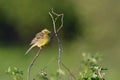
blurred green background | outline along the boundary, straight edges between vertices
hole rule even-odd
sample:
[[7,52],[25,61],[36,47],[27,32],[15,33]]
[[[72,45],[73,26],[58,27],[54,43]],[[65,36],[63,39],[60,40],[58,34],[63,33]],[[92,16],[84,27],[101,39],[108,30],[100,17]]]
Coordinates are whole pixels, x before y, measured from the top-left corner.
[[[103,55],[102,66],[104,66],[108,68],[109,69],[106,74],[105,78],[107,79],[105,80],[117,80],[119,79],[120,69],[119,71],[120,63],[119,65],[120,57],[120,9],[119,0],[0,0],[0,80],[11,80],[5,73],[5,72],[9,66],[15,66],[19,68],[24,71],[24,78],[26,79],[27,68],[35,53],[38,49],[39,48],[35,48],[29,53],[32,53],[26,56],[24,54],[29,47],[30,47],[29,44],[35,34],[45,28],[47,28],[53,32],[53,28],[51,19],[48,13],[52,7],[53,9],[54,7],[54,11],[58,13],[64,13],[64,26],[60,32],[61,43],[62,45],[62,53],[61,57],[63,62],[71,69],[75,69],[80,63],[81,58],[81,54],[84,52],[95,53],[97,52],[102,54]],[[58,50],[56,38],[47,45],[46,46],[41,53],[41,54],[32,68],[31,75],[32,73],[31,77],[35,76],[36,73],[51,61],[51,62],[48,66],[47,71],[48,73],[52,73],[56,71],[57,69],[57,61],[56,59],[58,55]]]

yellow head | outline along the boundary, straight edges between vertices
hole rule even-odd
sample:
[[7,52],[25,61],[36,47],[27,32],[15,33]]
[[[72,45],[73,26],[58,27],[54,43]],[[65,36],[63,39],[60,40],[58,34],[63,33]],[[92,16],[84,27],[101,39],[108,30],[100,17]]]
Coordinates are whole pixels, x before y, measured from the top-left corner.
[[46,34],[52,33],[47,29],[43,29],[42,32]]

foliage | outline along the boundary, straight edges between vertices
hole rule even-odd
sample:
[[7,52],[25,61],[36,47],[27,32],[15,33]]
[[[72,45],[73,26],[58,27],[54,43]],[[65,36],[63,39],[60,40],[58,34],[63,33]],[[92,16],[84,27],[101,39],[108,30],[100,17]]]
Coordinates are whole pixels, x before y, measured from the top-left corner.
[[13,68],[9,67],[6,73],[11,77],[12,77],[13,80],[23,80],[23,71],[20,71],[18,68],[14,67]]
[[[97,63],[101,60],[101,55],[97,53],[92,55],[93,54],[87,54],[83,53],[83,59],[81,63],[83,64],[83,70],[79,71],[76,72],[79,72],[79,75],[77,78],[74,78],[72,79],[72,77],[76,77],[78,74],[75,74],[69,71],[71,70],[68,68],[62,63],[62,65],[69,73],[70,75],[71,73],[70,77],[71,75],[71,79],[69,79],[68,79],[68,75],[66,75],[64,70],[62,69],[57,70],[57,71],[52,74],[48,74],[45,70],[41,70],[32,80],[58,80],[58,79],[60,80],[105,80],[104,75],[105,75],[104,70],[108,70],[106,68],[99,66],[101,65]],[[7,74],[14,80],[23,80],[23,71],[19,70],[18,68],[14,67],[13,68],[9,67],[7,71]]]
[[93,55],[91,54],[87,54],[83,53],[83,59],[82,63],[84,64],[85,68],[81,73],[80,71],[80,79],[78,80],[105,80],[103,76],[105,73],[104,74],[103,70],[108,70],[105,68],[101,67],[98,63],[101,59],[101,58],[100,54],[97,53]]

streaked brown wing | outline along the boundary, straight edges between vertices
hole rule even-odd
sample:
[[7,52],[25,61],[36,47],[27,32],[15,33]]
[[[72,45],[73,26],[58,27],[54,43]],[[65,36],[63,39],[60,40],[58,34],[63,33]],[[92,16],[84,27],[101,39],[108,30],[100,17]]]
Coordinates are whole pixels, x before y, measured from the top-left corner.
[[37,33],[34,39],[32,40],[30,45],[31,45],[43,39],[44,38],[44,34],[42,32],[38,32],[40,33]]

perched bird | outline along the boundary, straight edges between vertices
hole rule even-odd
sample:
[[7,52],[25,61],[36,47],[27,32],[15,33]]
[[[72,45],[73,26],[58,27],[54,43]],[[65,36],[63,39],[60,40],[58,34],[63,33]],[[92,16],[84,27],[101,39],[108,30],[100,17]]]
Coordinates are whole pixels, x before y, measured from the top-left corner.
[[42,31],[36,34],[35,38],[31,41],[30,45],[32,45],[27,51],[25,54],[26,55],[33,47],[38,46],[40,48],[41,48],[48,43],[50,38],[49,35],[51,32],[47,29],[43,29]]

